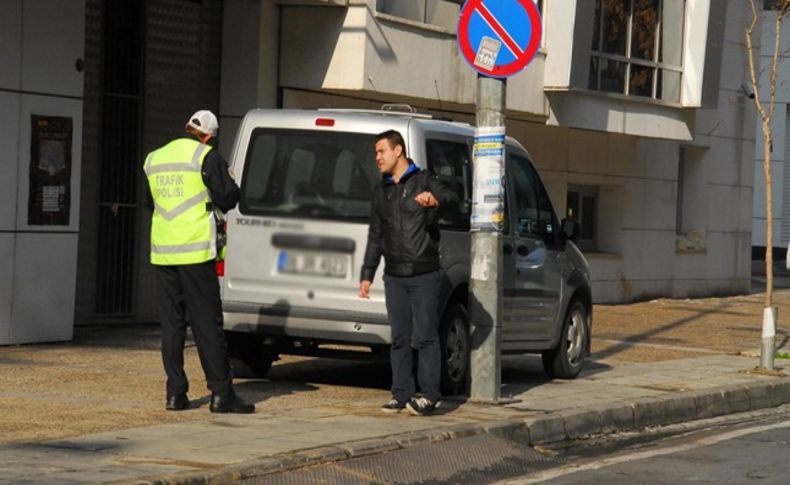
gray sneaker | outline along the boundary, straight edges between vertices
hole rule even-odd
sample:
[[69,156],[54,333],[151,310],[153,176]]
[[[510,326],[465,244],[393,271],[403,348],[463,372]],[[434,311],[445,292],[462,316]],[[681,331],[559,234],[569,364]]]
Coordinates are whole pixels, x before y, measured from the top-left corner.
[[406,407],[406,403],[398,401],[394,396],[392,399],[383,405],[382,404],[381,410],[386,413],[398,413]]

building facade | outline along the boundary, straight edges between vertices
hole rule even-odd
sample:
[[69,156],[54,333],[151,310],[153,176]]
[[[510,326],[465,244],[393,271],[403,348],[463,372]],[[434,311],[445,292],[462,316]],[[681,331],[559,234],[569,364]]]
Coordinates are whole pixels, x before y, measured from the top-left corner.
[[[10,29],[0,30],[0,59],[14,68],[0,72],[0,101],[6,130],[0,135],[13,150],[3,154],[7,200],[2,244],[14,255],[14,266],[0,290],[0,336],[11,342],[70,338],[65,333],[27,338],[22,329],[32,321],[86,324],[155,320],[155,282],[148,261],[149,211],[143,207],[142,160],[145,154],[179,132],[188,114],[199,108],[213,109],[220,117],[219,149],[227,157],[240,119],[251,108],[377,108],[383,103],[408,103],[422,113],[474,123],[476,75],[458,51],[455,31],[461,2],[449,0],[153,0],[143,2],[0,0]],[[749,292],[755,140],[754,111],[740,85],[748,81],[742,32],[749,12],[741,0],[541,0],[543,39],[538,55],[525,70],[507,81],[507,131],[529,149],[561,217],[574,217],[583,225],[580,243],[592,267],[595,302],[625,302],[662,296],[680,297]],[[26,225],[32,164],[32,115],[72,117],[69,225]],[[50,310],[40,304],[39,287],[59,296],[61,303]]]
[[[781,42],[778,61],[775,110],[772,120],[772,147],[771,154],[773,230],[773,247],[779,250],[775,252],[780,256],[784,254],[790,243],[790,165],[786,165],[790,158],[790,124],[788,120],[790,108],[790,20],[785,20],[781,32]],[[765,196],[764,158],[764,148],[761,121],[758,115],[755,129],[756,135],[754,177],[754,189],[753,246],[755,259],[764,259],[764,252],[766,245],[766,224],[767,216]],[[770,87],[769,73],[775,46],[775,27],[778,4],[777,0],[764,0],[764,10],[760,19],[762,26],[761,35],[755,34],[755,42],[759,47],[754,54],[761,99],[765,104],[769,101]],[[750,92],[754,89],[748,81],[743,87]]]

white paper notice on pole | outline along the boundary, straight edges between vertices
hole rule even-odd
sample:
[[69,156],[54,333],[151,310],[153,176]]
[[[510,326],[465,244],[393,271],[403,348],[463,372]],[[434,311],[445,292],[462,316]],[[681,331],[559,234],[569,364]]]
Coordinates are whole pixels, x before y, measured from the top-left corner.
[[505,144],[505,127],[476,127],[473,151],[474,177],[471,222],[471,231],[497,232],[502,230],[504,219],[504,166]]

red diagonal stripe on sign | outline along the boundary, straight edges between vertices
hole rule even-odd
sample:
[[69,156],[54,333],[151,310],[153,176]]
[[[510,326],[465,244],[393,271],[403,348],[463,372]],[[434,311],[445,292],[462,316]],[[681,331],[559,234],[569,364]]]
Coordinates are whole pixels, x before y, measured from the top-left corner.
[[475,6],[476,10],[483,18],[486,22],[497,34],[503,41],[507,47],[516,58],[523,56],[523,52],[521,48],[504,28],[497,20],[484,4],[482,0],[479,0]]

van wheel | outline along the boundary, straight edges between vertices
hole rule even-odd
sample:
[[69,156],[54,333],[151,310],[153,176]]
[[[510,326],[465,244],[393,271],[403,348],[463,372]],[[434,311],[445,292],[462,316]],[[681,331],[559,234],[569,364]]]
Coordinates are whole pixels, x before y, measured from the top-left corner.
[[587,317],[588,312],[582,302],[575,300],[569,306],[565,316],[560,340],[557,347],[543,352],[542,358],[545,371],[551,378],[573,379],[580,373],[585,360],[590,338]]
[[441,391],[443,395],[463,395],[467,393],[470,360],[469,327],[468,315],[464,306],[456,301],[448,305],[442,320],[440,330],[440,340],[442,364],[441,369]]
[[225,334],[227,344],[229,360],[233,377],[242,378],[263,378],[270,369],[273,362],[279,358],[276,350],[272,345],[263,345],[263,337],[251,334],[226,331]]

